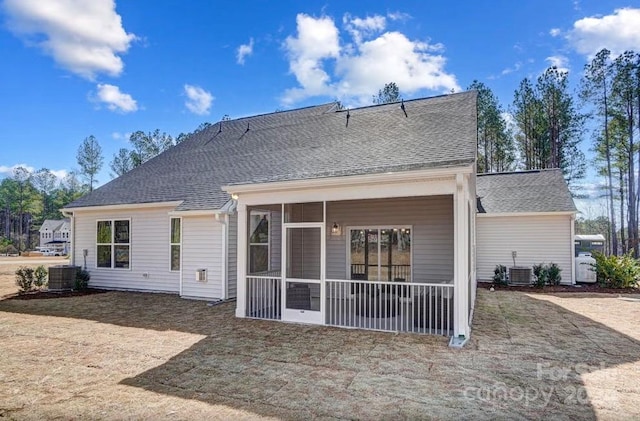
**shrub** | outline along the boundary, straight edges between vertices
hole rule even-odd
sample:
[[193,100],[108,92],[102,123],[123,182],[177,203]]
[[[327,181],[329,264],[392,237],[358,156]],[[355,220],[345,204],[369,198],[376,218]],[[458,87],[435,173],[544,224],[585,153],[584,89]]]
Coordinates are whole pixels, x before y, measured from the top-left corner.
[[549,285],[559,285],[562,279],[560,274],[561,270],[557,264],[553,263],[549,264],[551,265],[546,266],[547,277],[547,281]]
[[547,284],[548,274],[548,273],[544,264],[540,264],[538,265],[533,265],[533,273],[535,278],[534,285],[537,287],[541,288]]
[[612,288],[628,288],[637,287],[640,279],[640,263],[632,257],[633,249],[626,254],[621,256],[607,256],[601,253],[595,252],[592,254],[596,262],[593,266],[595,268],[597,279],[601,286]]
[[10,244],[6,247],[5,252],[8,255],[13,255],[18,254],[18,249],[14,246],[11,244]]
[[15,282],[19,289],[19,293],[24,293],[29,292],[33,289],[34,283],[34,269],[32,268],[21,266],[16,270],[15,275],[16,275]]
[[533,265],[533,273],[535,277],[534,286],[541,288],[547,285],[559,285],[562,279],[560,273],[562,271],[557,264],[553,263],[547,265],[543,264]]
[[79,290],[83,290],[87,288],[88,287],[88,283],[90,279],[90,273],[87,271],[83,269],[79,269],[76,273],[75,285],[74,289]]
[[493,279],[494,283],[501,285],[505,285],[508,283],[507,276],[507,268],[503,265],[497,265],[495,266]]
[[35,269],[34,274],[35,278],[34,279],[34,285],[39,288],[41,288],[47,285],[47,281],[48,273],[47,269],[44,266],[40,265]]

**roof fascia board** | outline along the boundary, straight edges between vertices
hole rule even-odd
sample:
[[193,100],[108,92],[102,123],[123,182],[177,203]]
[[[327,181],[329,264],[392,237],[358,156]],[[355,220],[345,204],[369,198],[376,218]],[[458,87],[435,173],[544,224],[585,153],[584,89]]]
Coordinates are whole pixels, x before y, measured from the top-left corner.
[[179,201],[157,202],[134,204],[136,203],[110,205],[64,208],[60,211],[64,213],[73,212],[84,212],[111,211],[115,210],[138,209],[150,208],[169,207],[176,207],[180,205],[184,201]]
[[340,187],[384,183],[393,183],[424,180],[430,178],[438,178],[450,176],[454,176],[457,174],[473,174],[473,164],[466,166],[413,171],[349,176],[316,178],[315,179],[260,183],[250,184],[228,185],[222,186],[222,190],[230,194],[272,191],[297,190],[309,188],[325,187]]
[[556,212],[515,212],[493,213],[477,213],[476,215],[483,218],[504,217],[519,217],[542,216],[566,216],[575,215],[578,211],[560,211]]

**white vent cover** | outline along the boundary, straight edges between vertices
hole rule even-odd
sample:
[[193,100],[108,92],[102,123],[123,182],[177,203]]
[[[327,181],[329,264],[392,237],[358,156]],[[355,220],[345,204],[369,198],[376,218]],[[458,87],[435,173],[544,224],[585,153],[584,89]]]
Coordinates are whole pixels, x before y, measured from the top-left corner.
[[196,281],[201,282],[206,282],[207,280],[207,270],[205,269],[197,269],[196,272]]

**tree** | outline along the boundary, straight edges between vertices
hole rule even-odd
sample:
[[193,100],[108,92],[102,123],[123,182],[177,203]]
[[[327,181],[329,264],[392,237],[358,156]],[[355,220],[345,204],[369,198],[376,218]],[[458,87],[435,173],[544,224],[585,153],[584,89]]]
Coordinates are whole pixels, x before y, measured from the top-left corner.
[[89,191],[92,191],[94,186],[98,181],[95,177],[103,166],[103,162],[102,149],[98,142],[93,135],[92,135],[84,139],[78,150],[77,157],[77,161],[80,168],[80,173],[87,182]]
[[110,167],[112,171],[111,176],[113,178],[119,177],[132,169],[133,167],[132,152],[125,148],[120,148],[117,154],[114,154],[113,159],[110,164]]
[[139,166],[168,149],[174,146],[173,138],[169,135],[157,129],[153,132],[144,133],[143,131],[137,131],[131,134],[129,140],[133,147],[133,151],[131,153],[131,159],[134,168]]
[[613,254],[618,254],[618,249],[616,223],[614,212],[613,177],[612,173],[611,152],[609,132],[609,108],[611,80],[610,51],[606,49],[602,49],[596,55],[591,62],[586,65],[584,74],[582,80],[581,97],[584,101],[589,103],[594,106],[596,114],[602,117],[601,135],[596,138],[603,143],[603,152],[606,165],[606,173],[609,201],[610,229],[611,246]]
[[42,168],[32,175],[32,182],[34,186],[40,193],[42,202],[41,222],[48,218],[53,218],[57,217],[59,213],[56,209],[53,209],[52,196],[57,185],[57,178],[48,168]]
[[[13,180],[15,183],[15,195],[14,200],[18,215],[17,223],[18,227],[18,250],[21,251],[25,250],[26,241],[25,240],[25,230],[28,234],[31,220],[29,212],[31,209],[33,194],[33,188],[31,184],[31,172],[27,169],[23,167],[16,167],[13,172]],[[25,228],[25,219],[26,221],[26,231]]]
[[400,100],[399,88],[394,81],[389,83],[385,84],[383,89],[379,90],[377,95],[374,95],[372,99],[374,104],[379,104],[377,105],[401,101]]
[[515,154],[513,140],[507,129],[505,120],[502,115],[503,111],[497,99],[493,93],[484,83],[474,80],[472,84],[467,89],[478,91],[478,107],[477,115],[478,121],[477,125],[478,173],[510,171],[515,163]]
[[[175,143],[176,145],[181,143],[185,140],[190,136],[206,130],[210,128],[212,124],[208,122],[203,122],[192,132],[187,133],[181,132],[175,139]],[[224,115],[227,117],[227,121],[229,119],[228,116]],[[278,112],[278,110],[275,111]],[[224,121],[224,116],[223,119]]]

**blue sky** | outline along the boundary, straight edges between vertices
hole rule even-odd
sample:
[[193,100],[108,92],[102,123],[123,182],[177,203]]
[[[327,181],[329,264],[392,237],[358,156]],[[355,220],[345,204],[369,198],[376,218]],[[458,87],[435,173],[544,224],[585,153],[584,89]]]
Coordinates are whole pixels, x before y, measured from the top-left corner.
[[[630,48],[640,52],[640,1],[541,0],[522,2],[510,1],[436,2],[412,1],[346,2],[342,1],[268,2],[159,1],[65,0],[0,0],[0,49],[5,63],[0,69],[0,177],[19,164],[35,169],[46,167],[61,175],[76,167],[76,151],[83,138],[94,134],[103,148],[106,163],[98,178],[102,184],[110,179],[108,164],[116,150],[127,145],[128,134],[136,130],[151,131],[157,128],[172,135],[191,131],[204,121],[216,122],[224,115],[236,117],[339,100],[350,106],[365,105],[386,82],[396,81],[404,98],[416,98],[466,88],[475,78],[489,85],[507,108],[522,77],[536,77],[551,63],[568,70],[574,89],[588,57],[604,46],[616,53]],[[582,146],[587,151],[591,142],[587,135]]]

